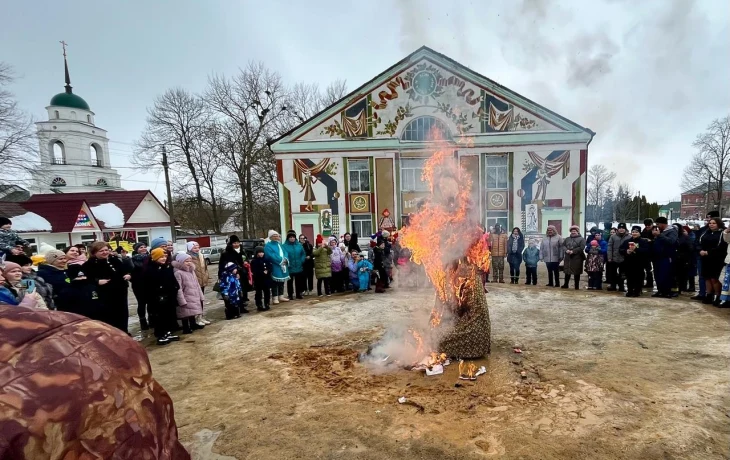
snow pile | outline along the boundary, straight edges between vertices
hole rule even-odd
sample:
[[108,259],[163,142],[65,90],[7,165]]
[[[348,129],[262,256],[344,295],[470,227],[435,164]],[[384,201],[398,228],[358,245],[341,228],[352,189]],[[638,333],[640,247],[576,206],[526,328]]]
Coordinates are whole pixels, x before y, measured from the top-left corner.
[[97,206],[91,207],[91,211],[94,215],[96,219],[103,222],[106,228],[120,228],[124,226],[125,220],[122,210],[113,203],[104,203]]
[[46,219],[39,215],[28,211],[27,213],[13,217],[12,218],[12,229],[18,232],[24,233],[33,232],[52,232],[52,225]]

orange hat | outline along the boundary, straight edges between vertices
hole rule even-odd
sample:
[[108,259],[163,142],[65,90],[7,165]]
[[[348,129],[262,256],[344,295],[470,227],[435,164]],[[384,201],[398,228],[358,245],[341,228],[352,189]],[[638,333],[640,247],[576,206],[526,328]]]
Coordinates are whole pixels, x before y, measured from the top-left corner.
[[167,256],[167,255],[164,249],[158,247],[158,248],[153,249],[150,254],[151,260],[156,261],[162,258]]

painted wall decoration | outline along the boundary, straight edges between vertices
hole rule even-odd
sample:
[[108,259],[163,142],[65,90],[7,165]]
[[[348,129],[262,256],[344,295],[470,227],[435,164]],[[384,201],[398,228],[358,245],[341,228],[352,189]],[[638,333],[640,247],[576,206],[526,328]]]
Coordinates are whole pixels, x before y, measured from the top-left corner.
[[321,234],[326,237],[332,235],[332,214],[330,209],[323,209],[320,213]]
[[504,100],[445,68],[435,64],[424,58],[324,122],[318,127],[301,136],[298,140],[312,140],[332,138],[397,137],[405,119],[425,115],[435,116],[448,123],[454,134],[469,134],[520,131],[560,131],[561,129],[509,102]]
[[487,210],[507,210],[507,201],[506,191],[489,191],[487,194]]
[[[294,178],[301,188],[298,193],[303,193],[303,201],[307,202],[306,211],[313,211],[312,203],[317,200],[313,186],[319,179],[326,179],[321,174],[328,176],[336,171],[336,166],[334,163],[330,164],[330,158],[324,158],[314,165],[311,161],[298,159],[293,161]],[[332,194],[335,201],[334,194],[337,193],[335,182],[335,188]],[[336,206],[332,209],[337,210]]]
[[525,218],[525,233],[535,233],[539,232],[538,217],[538,204],[530,204],[526,205]]
[[350,213],[370,213],[370,193],[353,193],[349,195],[350,201]]
[[94,229],[96,228],[87,213],[83,209],[79,211],[76,222],[74,226],[74,230]]
[[546,200],[548,185],[551,183],[550,178],[562,171],[562,175],[561,179],[565,179],[568,175],[570,171],[570,151],[553,151],[544,158],[533,152],[527,152],[528,157],[524,159],[522,171],[526,173],[522,178],[520,185],[523,195],[521,198],[523,203],[522,208],[524,210],[525,205],[536,200],[542,201]]

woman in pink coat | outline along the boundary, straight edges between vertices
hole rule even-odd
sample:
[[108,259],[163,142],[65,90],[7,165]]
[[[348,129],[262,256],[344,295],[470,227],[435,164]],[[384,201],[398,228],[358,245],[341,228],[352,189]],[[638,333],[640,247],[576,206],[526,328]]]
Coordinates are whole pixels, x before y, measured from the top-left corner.
[[177,293],[178,306],[177,307],[177,318],[182,320],[184,334],[189,334],[196,330],[205,327],[195,323],[195,317],[202,314],[204,298],[195,273],[195,266],[191,256],[185,253],[178,253],[172,263],[174,270],[174,275],[180,287]]

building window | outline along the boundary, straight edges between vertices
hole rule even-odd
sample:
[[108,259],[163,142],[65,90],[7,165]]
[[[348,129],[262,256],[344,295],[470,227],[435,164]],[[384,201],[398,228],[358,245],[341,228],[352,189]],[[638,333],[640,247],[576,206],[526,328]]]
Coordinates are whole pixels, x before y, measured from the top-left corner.
[[486,225],[488,229],[493,229],[494,225],[498,224],[504,229],[508,229],[508,216],[507,211],[490,211],[486,218]]
[[486,187],[489,189],[508,189],[508,160],[507,155],[488,155],[486,158]]
[[424,116],[415,119],[406,126],[401,137],[403,141],[430,141],[444,139],[450,139],[451,135],[446,125],[440,120],[431,116]]
[[55,248],[58,250],[64,250],[67,246],[67,244],[65,243],[55,243]]
[[348,160],[349,184],[349,188],[350,192],[370,192],[370,173],[369,160]]
[[428,183],[422,179],[424,163],[427,159],[401,159],[401,191],[429,191]]
[[91,116],[92,115],[87,114],[87,121],[88,123],[92,123]]
[[55,109],[54,114],[55,119],[59,119],[60,117],[59,111]]
[[59,177],[55,177],[51,182],[50,185],[53,187],[60,187],[65,186],[67,185],[65,180],[63,178]]
[[71,111],[70,114],[72,120],[76,120],[77,119],[77,115],[75,111]]
[[108,186],[108,185],[107,181],[103,178],[101,178],[97,180],[96,185],[99,186]]
[[89,150],[90,150],[91,166],[102,167],[102,150],[99,145],[94,143],[90,145]]
[[64,144],[60,141],[54,141],[51,146],[51,155],[52,153],[51,163],[55,165],[65,165],[65,149]]
[[137,242],[140,243],[144,243],[145,245],[149,245],[149,232],[147,231],[138,231],[137,234]]
[[92,233],[93,234],[82,234],[81,237],[81,243],[87,245],[96,241],[96,235]]
[[351,215],[351,233],[356,233],[360,236],[368,236],[372,234],[372,216],[369,214],[365,215]]

